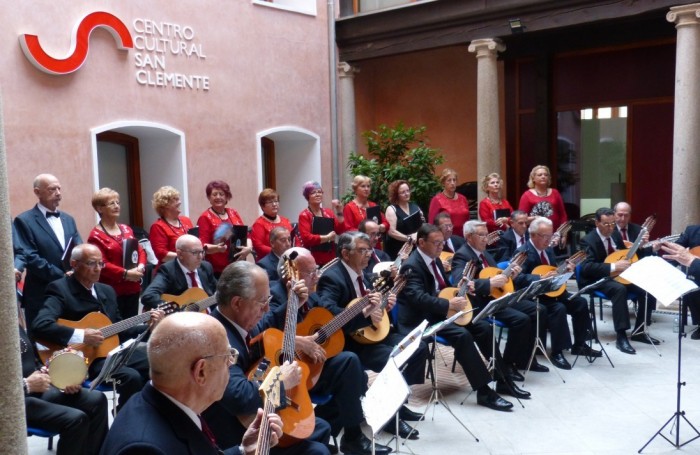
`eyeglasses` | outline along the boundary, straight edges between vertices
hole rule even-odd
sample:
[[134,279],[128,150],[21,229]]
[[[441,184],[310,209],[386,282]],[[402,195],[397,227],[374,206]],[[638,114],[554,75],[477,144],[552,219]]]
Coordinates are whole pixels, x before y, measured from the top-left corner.
[[265,202],[265,205],[279,205],[279,201],[277,200],[272,200],[274,201],[269,201]]
[[371,254],[373,250],[370,248],[357,248],[352,251],[355,251],[362,255],[369,255]]
[[443,224],[439,226],[441,227],[439,228],[447,230],[449,229],[453,229],[453,224]]
[[204,250],[188,250],[180,249],[180,251],[181,251],[192,254],[194,256],[202,256],[206,253],[205,252]]
[[229,365],[235,365],[237,362],[239,354],[238,350],[232,347],[229,347],[229,352],[224,354],[217,354],[205,356],[202,357],[202,359],[207,360],[211,358],[227,356]]
[[550,239],[554,236],[551,234],[544,234],[536,233],[540,238],[546,239]]
[[259,304],[261,308],[264,308],[270,304],[273,298],[272,294],[267,296],[260,299],[254,300],[255,302]]
[[96,261],[92,260],[94,261],[77,261],[79,262],[90,268],[104,268],[105,266],[105,262],[101,261]]
[[614,227],[616,224],[614,222],[604,223],[600,222],[600,225],[604,227]]
[[314,277],[318,276],[319,272],[319,268],[318,267],[312,270],[313,271],[305,272],[299,271],[300,276],[305,276]]
[[108,203],[104,204],[105,207],[119,207],[120,205],[120,201],[115,200]]
[[471,235],[481,238],[485,238],[489,235],[486,233],[474,233]]
[[444,241],[442,240],[437,240],[435,241],[427,241],[425,242],[433,245],[433,246],[437,247],[444,246]]

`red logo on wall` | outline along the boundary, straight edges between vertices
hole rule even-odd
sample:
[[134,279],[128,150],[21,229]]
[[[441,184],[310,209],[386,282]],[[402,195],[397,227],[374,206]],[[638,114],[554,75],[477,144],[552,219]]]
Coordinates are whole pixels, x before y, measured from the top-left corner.
[[123,50],[133,48],[132,36],[124,23],[114,15],[104,12],[95,12],[88,15],[79,23],[74,31],[72,38],[70,55],[63,59],[57,59],[47,54],[42,48],[39,42],[38,36],[26,34],[19,37],[20,45],[26,57],[40,70],[49,74],[57,75],[68,74],[78,70],[86,60],[89,48],[89,37],[94,29],[102,27],[111,33],[115,40],[118,49]]

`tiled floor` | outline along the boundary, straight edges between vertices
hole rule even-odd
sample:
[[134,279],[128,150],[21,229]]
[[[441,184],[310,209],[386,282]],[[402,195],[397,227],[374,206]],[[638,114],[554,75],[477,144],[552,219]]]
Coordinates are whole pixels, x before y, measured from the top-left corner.
[[[475,394],[468,396],[464,405],[459,405],[470,390],[459,367],[454,376],[443,364],[439,366],[446,400],[455,413],[478,438],[478,443],[455,421],[441,405],[430,409],[426,420],[418,425],[420,439],[399,447],[401,453],[429,454],[531,454],[612,455],[636,453],[676,411],[676,400],[678,337],[672,331],[674,314],[670,312],[655,312],[650,330],[652,335],[665,341],[658,347],[661,357],[651,346],[633,342],[637,355],[626,355],[615,349],[610,308],[604,310],[605,322],[599,322],[600,337],[615,367],[611,367],[604,357],[591,365],[581,358],[572,371],[560,371],[565,383],[553,372],[528,374],[525,387],[534,397],[517,405],[511,413],[496,412],[476,405]],[[682,379],[688,385],[682,388],[682,409],[692,424],[700,429],[700,343],[687,337],[682,342]],[[652,454],[700,454],[700,438],[678,450],[658,435],[642,452]],[[423,409],[431,387],[414,388],[410,403],[413,409]],[[33,437],[28,439],[31,455],[48,454],[45,439]],[[680,435],[681,443],[694,436],[695,432],[681,418]],[[676,429],[668,425],[663,433],[675,442]],[[444,348],[445,359],[451,363],[451,352]],[[377,440],[386,443],[389,437],[381,433]]]

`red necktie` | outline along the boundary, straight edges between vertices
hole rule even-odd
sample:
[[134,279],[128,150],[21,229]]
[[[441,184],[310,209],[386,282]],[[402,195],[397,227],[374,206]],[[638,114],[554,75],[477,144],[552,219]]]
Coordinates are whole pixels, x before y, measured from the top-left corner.
[[608,254],[612,254],[615,250],[612,245],[611,240],[609,237],[606,239],[607,243],[607,252]]
[[480,254],[480,258],[482,263],[482,265],[484,268],[489,267],[489,266],[488,262],[483,254],[484,253]]
[[525,241],[525,239],[523,235],[520,239],[520,246],[524,245]]
[[549,262],[544,252],[545,251],[541,251],[540,257],[542,265],[549,265]]
[[191,288],[196,288],[200,287],[198,286],[196,278],[195,273],[194,271],[190,272],[187,272],[188,277],[189,275],[190,280]]
[[434,275],[438,283],[438,287],[440,291],[445,288],[446,284],[436,264],[437,263],[434,259],[431,263]]
[[619,231],[621,231],[622,237],[624,241],[628,241],[627,232],[627,228],[623,228]]
[[218,449],[215,438],[211,430],[204,419],[200,416],[199,415],[200,423],[201,423],[202,431],[209,441],[213,447]]
[[366,296],[368,293],[364,285],[362,276],[358,276],[357,279],[361,295],[362,296]]

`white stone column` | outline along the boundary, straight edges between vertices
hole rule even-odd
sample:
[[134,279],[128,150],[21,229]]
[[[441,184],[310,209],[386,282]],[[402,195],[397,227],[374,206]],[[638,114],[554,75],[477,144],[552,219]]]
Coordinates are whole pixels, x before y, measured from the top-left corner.
[[498,69],[497,57],[499,52],[504,52],[505,46],[497,39],[478,39],[471,42],[468,48],[469,52],[476,53],[477,63],[477,174],[475,180],[479,181],[486,175],[493,172],[501,173],[500,166],[501,161],[500,128]]
[[700,16],[700,3],[671,7],[666,20],[676,24],[677,31],[676,69],[675,80],[673,152],[672,203],[672,232],[681,232],[687,225],[700,223]]
[[344,195],[349,187],[351,177],[347,168],[348,159],[351,152],[357,152],[356,114],[355,105],[354,76],[360,70],[345,62],[338,63],[339,87],[340,139],[340,147],[339,158],[341,171],[339,176],[340,196]]

